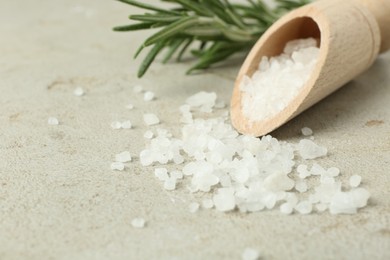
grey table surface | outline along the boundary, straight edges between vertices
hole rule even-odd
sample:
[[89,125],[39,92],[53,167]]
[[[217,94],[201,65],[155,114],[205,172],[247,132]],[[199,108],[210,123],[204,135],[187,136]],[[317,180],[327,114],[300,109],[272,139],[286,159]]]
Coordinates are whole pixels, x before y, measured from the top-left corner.
[[[240,66],[236,65],[210,70],[195,76],[183,76],[188,64],[153,65],[146,77],[140,80],[135,76],[140,60],[132,60],[132,54],[148,33],[128,34],[113,33],[110,27],[128,22],[125,17],[136,10],[115,1],[92,0],[43,0],[37,1],[1,0],[0,8],[0,259],[239,259],[245,247],[257,248],[265,259],[390,259],[390,53],[380,56],[371,69],[272,134],[279,139],[294,142],[300,139],[300,128],[310,126],[315,132],[316,142],[329,148],[329,156],[321,160],[321,164],[340,167],[345,182],[353,173],[363,176],[363,186],[373,193],[368,206],[355,215],[332,215],[328,213],[284,216],[276,210],[254,214],[222,213],[211,210],[190,214],[187,204],[195,198],[183,186],[172,192],[166,192],[152,174],[152,167],[142,167],[137,158],[124,172],[114,172],[108,169],[114,154],[128,149],[135,156],[146,146],[142,136],[146,129],[142,121],[142,112],[156,111],[162,120],[162,127],[178,132],[177,109],[188,96],[202,90],[217,92],[220,98],[229,102],[235,74]],[[156,93],[157,100],[147,104],[131,90],[137,83]],[[136,127],[128,131],[114,131],[109,127],[112,120],[131,119]],[[130,221],[139,215],[147,219],[147,228],[134,230]],[[47,126],[48,116],[57,116],[62,124],[56,127]],[[80,98],[73,96],[73,89],[79,86],[85,89],[86,95]],[[123,107],[131,100],[137,109],[130,111]]]

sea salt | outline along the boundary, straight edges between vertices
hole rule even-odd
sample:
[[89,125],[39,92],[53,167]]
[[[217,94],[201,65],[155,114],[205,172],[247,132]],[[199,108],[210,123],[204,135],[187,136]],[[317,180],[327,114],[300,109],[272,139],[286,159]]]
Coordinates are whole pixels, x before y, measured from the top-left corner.
[[159,118],[154,114],[152,113],[147,113],[149,114],[144,114],[143,118],[146,125],[150,126],[159,124],[160,122]]
[[142,218],[135,218],[131,221],[131,225],[135,228],[144,228],[146,223],[146,221]]
[[130,153],[129,151],[125,151],[116,155],[115,156],[115,161],[117,162],[124,163],[131,162],[132,158]]
[[126,109],[130,110],[134,109],[134,105],[130,103],[131,104],[126,105]]
[[267,57],[262,57],[257,70],[250,77],[246,75],[241,82],[240,88],[242,97],[241,102],[243,114],[250,121],[259,121],[264,120],[273,116],[285,109],[301,90],[309,79],[312,72],[317,62],[319,51],[316,40],[312,38],[304,39],[294,40],[287,43],[282,54],[279,56],[269,58]]
[[308,201],[301,201],[303,202],[299,202],[295,207],[295,211],[296,210],[301,214],[309,214],[311,213],[313,208],[311,203]]
[[329,206],[329,210],[331,214],[355,214],[359,208],[365,207],[370,196],[370,193],[366,189],[362,188],[357,188],[350,191],[344,192],[340,191],[335,194],[332,198]]
[[152,139],[154,135],[152,131],[149,130],[144,133],[144,138],[148,139]]
[[298,147],[299,152],[303,159],[314,159],[328,155],[327,154],[327,149],[316,144],[312,141],[307,139],[304,139],[300,141]]
[[175,190],[176,188],[176,179],[172,178],[169,178],[165,180],[164,185],[164,189],[168,190],[169,191]]
[[156,177],[161,181],[165,181],[169,179],[168,170],[165,168],[155,168],[154,172]]
[[292,213],[293,211],[293,207],[290,203],[286,202],[284,203],[280,206],[280,212],[286,215],[288,215]]
[[55,117],[49,117],[48,120],[48,124],[51,125],[59,125],[59,120]]
[[211,209],[214,205],[213,200],[209,199],[204,199],[202,202],[202,207],[205,209]]
[[305,127],[301,129],[302,135],[306,136],[310,136],[314,134],[313,133],[312,129],[308,128],[309,127]]
[[151,101],[155,98],[155,94],[152,92],[150,91],[148,91],[144,93],[144,101]]
[[122,127],[122,123],[118,121],[115,121],[111,123],[111,128],[115,130],[121,129]]
[[362,179],[360,175],[354,175],[350,177],[349,180],[349,185],[354,188],[358,187],[360,184]]
[[132,128],[132,124],[131,121],[127,120],[128,121],[123,121],[121,124],[121,128],[124,129],[131,129]]
[[76,87],[78,88],[74,89],[73,94],[76,96],[80,97],[84,95],[84,90],[80,87]]
[[111,170],[123,171],[125,168],[125,167],[124,163],[120,162],[113,162],[111,165]]
[[189,206],[189,210],[191,213],[195,213],[199,210],[200,204],[195,202],[191,203]]
[[260,258],[260,254],[258,250],[251,248],[245,248],[245,249],[242,254],[241,259],[244,260],[259,260]]

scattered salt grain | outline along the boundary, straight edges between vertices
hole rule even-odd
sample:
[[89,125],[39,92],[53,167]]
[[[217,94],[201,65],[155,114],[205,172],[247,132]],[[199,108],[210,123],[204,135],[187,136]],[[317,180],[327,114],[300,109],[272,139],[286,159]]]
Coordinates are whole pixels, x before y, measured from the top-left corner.
[[74,95],[80,97],[84,95],[84,91],[81,87],[77,87],[73,92]]
[[308,201],[303,201],[299,202],[295,207],[295,211],[296,210],[301,214],[310,214],[312,212],[312,208],[313,208],[311,203]]
[[176,188],[176,179],[171,178],[167,178],[169,179],[165,180],[164,185],[164,189],[170,191],[175,190]]
[[312,38],[289,41],[285,47],[282,55],[270,58],[266,57],[262,57],[257,70],[249,78],[246,74],[240,84],[242,112],[249,121],[260,121],[272,117],[287,107],[290,103],[298,94],[310,77],[318,59],[319,51],[316,40]]
[[291,214],[293,211],[293,207],[290,203],[286,202],[287,203],[283,203],[280,207],[280,212],[287,215]]
[[129,162],[133,159],[132,158],[130,154],[130,152],[126,151],[123,152],[116,155],[115,156],[115,160],[116,162],[125,163]]
[[143,87],[140,85],[138,85],[134,87],[133,90],[135,93],[141,93],[143,91]]
[[303,159],[314,159],[328,155],[327,154],[327,148],[319,146],[312,141],[307,139],[304,139],[299,142],[298,149],[300,154]]
[[168,172],[166,168],[155,168],[154,172],[156,177],[161,181],[165,181],[169,179]]
[[131,221],[131,225],[135,228],[144,228],[146,223],[146,221],[142,218],[135,218]]
[[132,128],[132,124],[131,121],[127,120],[128,121],[123,121],[121,124],[121,128],[124,129],[131,129]]
[[59,120],[55,117],[49,117],[48,120],[48,124],[51,125],[59,125]]
[[370,194],[366,189],[362,188],[357,188],[350,191],[344,192],[340,191],[335,194],[332,198],[329,206],[329,210],[331,214],[355,214],[358,208],[366,207]]
[[302,135],[306,136],[310,136],[314,134],[313,133],[312,129],[308,128],[309,127],[305,127],[301,129]]
[[245,248],[245,249],[242,254],[241,259],[244,260],[258,260],[260,258],[260,254],[258,250],[251,248]]
[[190,97],[186,100],[186,103],[192,108],[197,108],[202,112],[211,113],[216,101],[217,97],[216,93],[212,92],[211,93],[205,92],[202,91]]
[[155,95],[153,92],[149,91],[148,91],[144,93],[144,101],[152,101],[154,99]]
[[194,202],[190,204],[189,207],[189,211],[192,213],[196,213],[198,211],[200,206],[199,203]]
[[360,175],[354,175],[350,177],[349,180],[349,185],[354,188],[358,187],[360,185],[362,178]]
[[146,125],[150,126],[159,124],[160,122],[159,118],[154,114],[152,113],[147,113],[149,114],[144,114],[143,118]]
[[183,179],[183,173],[180,171],[173,171],[171,172],[170,173],[170,177],[176,179]]
[[323,203],[317,203],[319,204],[315,204],[317,205],[315,206],[318,212],[323,212],[328,209],[328,205]]
[[298,192],[303,193],[307,191],[308,187],[307,188],[307,183],[305,181],[301,180],[300,180],[296,182],[295,187],[295,188]]
[[204,199],[202,202],[202,207],[205,209],[211,209],[214,205],[213,200],[209,199]]
[[154,135],[152,131],[149,130],[144,133],[144,138],[148,139],[152,139]]
[[113,162],[111,165],[111,170],[123,171],[125,167],[124,163],[120,162]]
[[122,127],[122,123],[117,121],[115,121],[111,123],[111,128],[115,130],[121,129]]
[[132,104],[128,104],[127,106],[126,104],[126,109],[130,110],[134,109],[134,105]]
[[217,194],[213,196],[213,202],[217,210],[220,211],[224,212],[233,210],[235,207],[235,202],[234,189],[228,188],[219,188]]

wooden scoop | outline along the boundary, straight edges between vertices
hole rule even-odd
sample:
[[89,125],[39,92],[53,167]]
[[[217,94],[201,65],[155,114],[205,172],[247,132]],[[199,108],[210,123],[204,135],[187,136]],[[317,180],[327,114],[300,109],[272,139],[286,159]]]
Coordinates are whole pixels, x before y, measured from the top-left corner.
[[[253,48],[246,59],[237,77],[231,101],[231,118],[233,126],[241,133],[256,136],[261,136],[267,134],[296,116],[330,94],[367,69],[372,65],[380,52],[384,52],[390,49],[390,0],[320,0],[295,10],[286,15],[276,22],[260,39]],[[299,93],[284,110],[271,118],[261,121],[249,121],[242,112],[240,84],[245,74],[251,76],[257,69],[260,61],[263,56],[273,57],[282,53],[287,41],[309,37],[319,39],[320,54],[318,62],[309,79]]]

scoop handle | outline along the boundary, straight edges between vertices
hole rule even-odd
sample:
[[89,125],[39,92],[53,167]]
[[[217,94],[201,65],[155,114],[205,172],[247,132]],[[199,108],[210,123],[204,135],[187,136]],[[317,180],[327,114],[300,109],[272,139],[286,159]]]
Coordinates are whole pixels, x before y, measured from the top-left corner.
[[356,0],[359,2],[363,5],[372,13],[376,20],[379,26],[381,34],[381,43],[380,52],[382,53],[388,51],[390,48],[390,0]]

